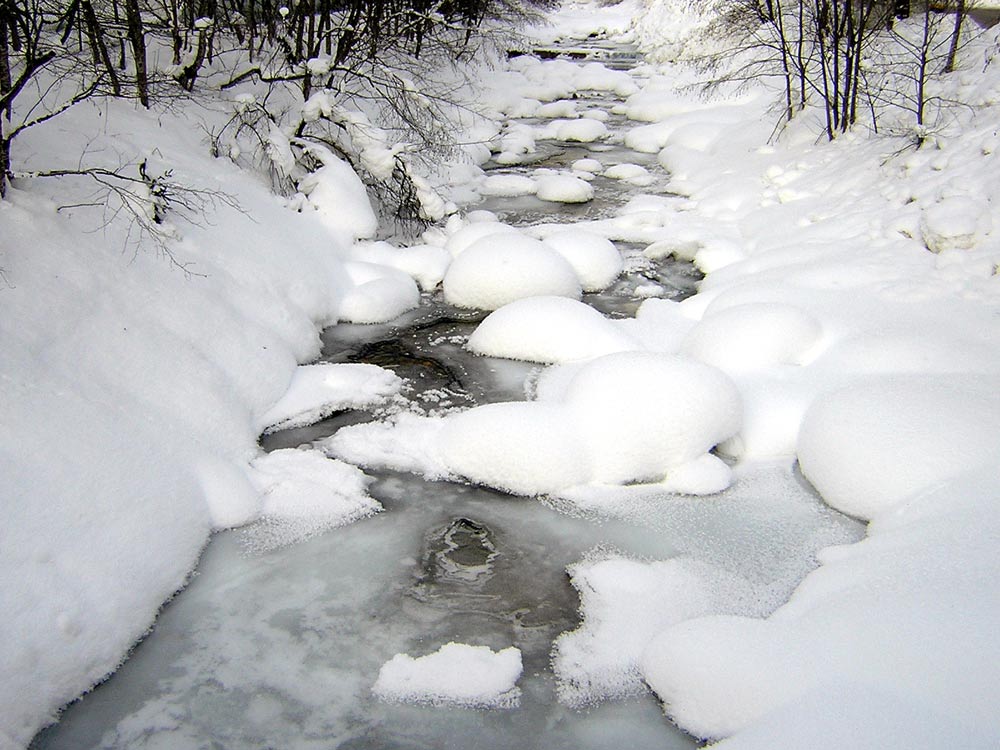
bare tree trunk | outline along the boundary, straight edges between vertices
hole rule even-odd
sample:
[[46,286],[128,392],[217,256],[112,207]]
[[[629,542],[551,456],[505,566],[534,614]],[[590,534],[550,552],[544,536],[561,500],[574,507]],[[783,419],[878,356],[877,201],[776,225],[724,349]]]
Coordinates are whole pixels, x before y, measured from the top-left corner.
[[[0,98],[11,90],[12,84],[9,51],[10,47],[8,25],[10,23],[8,6],[4,2],[0,7]],[[9,123],[12,113],[10,103],[1,113],[0,116],[5,115]]]
[[957,0],[957,4],[955,16],[955,21],[952,33],[948,52],[943,72],[949,73],[954,71],[958,51],[960,44],[961,29],[967,14],[966,0]]
[[116,97],[121,95],[120,83],[111,60],[107,47],[104,41],[104,33],[99,23],[90,0],[82,0],[81,7],[85,18],[88,37],[95,56],[95,63],[99,62],[104,68],[111,82],[113,92]]
[[4,133],[4,126],[2,118],[0,118],[0,200],[6,197],[7,189],[8,177],[10,170],[10,142]]
[[144,33],[139,7],[138,0],[125,0],[125,4],[128,36],[132,50],[136,72],[136,83],[139,100],[143,107],[149,109],[149,91]]

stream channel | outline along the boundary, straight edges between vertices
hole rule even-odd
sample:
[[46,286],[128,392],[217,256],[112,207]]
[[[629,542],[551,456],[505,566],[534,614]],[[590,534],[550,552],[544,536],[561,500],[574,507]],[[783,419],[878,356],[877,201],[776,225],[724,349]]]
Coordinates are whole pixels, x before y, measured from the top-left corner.
[[[774,466],[712,498],[695,498],[637,492],[627,513],[591,519],[551,504],[457,483],[427,481],[408,474],[373,470],[370,491],[386,509],[376,516],[284,548],[248,553],[245,530],[215,534],[189,586],[164,608],[153,629],[114,676],[65,711],[59,723],[35,737],[33,750],[98,748],[184,750],[189,748],[272,749],[561,748],[579,750],[628,747],[674,750],[699,744],[668,722],[654,696],[647,693],[578,710],[559,703],[550,657],[554,639],[579,626],[578,601],[565,569],[596,549],[612,549],[641,560],[690,555],[748,577],[768,601],[779,604],[813,565],[817,548],[858,539],[861,526],[827,509],[791,469]],[[322,362],[370,362],[392,369],[407,381],[406,397],[430,410],[525,398],[525,381],[537,371],[533,365],[470,355],[461,345],[484,315],[447,307],[436,292],[416,311],[383,326],[338,325],[325,331]],[[498,649],[517,645],[524,657],[519,708],[491,711],[382,703],[370,693],[381,665],[398,652],[426,655],[451,640]],[[612,318],[631,314],[648,293],[678,299],[693,293],[699,276],[689,264],[644,259],[640,247],[621,244],[626,270],[612,288],[584,299]],[[509,223],[570,222],[610,216],[633,194],[660,190],[656,184],[640,188],[599,176],[594,181],[597,198],[581,206],[546,203],[533,197],[493,198],[466,208],[489,209]],[[540,167],[563,169],[579,158],[596,155],[603,164],[642,163],[662,187],[666,178],[653,156],[633,153],[621,145],[625,117],[613,113],[607,123],[613,136],[595,145],[541,142],[531,165],[493,167],[504,173],[528,173]],[[376,415],[351,411],[314,425],[261,438],[265,451],[307,444]],[[621,69],[635,64],[636,54],[592,47],[591,53]],[[611,112],[618,101],[596,92],[588,104]]]

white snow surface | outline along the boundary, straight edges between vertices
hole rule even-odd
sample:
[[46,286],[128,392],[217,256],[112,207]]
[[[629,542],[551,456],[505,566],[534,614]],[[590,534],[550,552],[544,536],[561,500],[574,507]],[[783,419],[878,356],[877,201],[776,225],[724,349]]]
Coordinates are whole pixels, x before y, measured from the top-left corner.
[[246,545],[256,550],[266,550],[294,543],[319,533],[372,515],[382,509],[381,504],[367,495],[368,478],[356,467],[327,457],[320,451],[312,449],[281,449],[252,461],[251,480],[263,499],[260,518],[244,532]]
[[594,198],[594,188],[586,181],[570,174],[545,174],[536,178],[536,194],[539,199],[546,201],[560,203],[586,203]]
[[511,302],[487,316],[468,339],[467,347],[478,354],[550,364],[588,359],[611,353],[638,349],[638,343],[593,308],[579,301],[562,297],[536,296]]
[[580,229],[565,229],[545,234],[544,242],[561,254],[574,268],[584,291],[593,292],[605,289],[620,275],[623,269],[623,260],[616,247],[606,238],[596,233]]
[[397,654],[381,667],[373,691],[381,700],[480,709],[509,709],[519,705],[521,691],[516,684],[522,673],[521,651],[513,646],[495,652],[488,647],[451,642],[440,647],[436,652],[420,657],[412,657],[405,653]]
[[259,426],[264,433],[312,424],[340,410],[365,408],[378,404],[398,393],[402,385],[402,380],[390,371],[375,365],[361,363],[325,364],[301,365],[294,372],[286,394],[260,417]]
[[[60,153],[88,154],[86,166],[118,167],[144,158],[152,175],[169,169],[178,183],[231,196],[240,208],[219,200],[202,216],[169,211],[162,225],[163,250],[121,215],[112,220],[93,204],[93,187],[80,181],[19,179],[0,204],[2,340],[0,450],[4,487],[0,533],[0,747],[23,747],[61,708],[113,671],[152,623],[161,605],[184,585],[212,531],[254,521],[264,509],[260,471],[250,465],[259,458],[258,435],[270,409],[283,398],[299,363],[312,361],[320,351],[319,329],[337,321],[343,299],[356,284],[345,268],[350,239],[374,231],[368,197],[345,163],[330,160],[308,185],[310,210],[295,213],[258,178],[224,158],[213,158],[183,107],[149,114],[119,100],[102,100],[100,106],[81,105],[19,137],[14,169],[58,168]],[[354,484],[342,486],[345,506],[309,523],[328,527],[375,510]],[[276,419],[323,406],[301,393],[303,400]],[[280,160],[282,140],[276,128],[270,139]],[[346,468],[330,481],[336,486],[354,471]],[[327,491],[314,482],[314,499]]]
[[[580,283],[573,267],[558,253],[540,241],[513,231],[494,232],[480,238],[461,251],[450,266],[443,280],[443,290],[446,301],[460,307],[494,310],[517,299],[542,295],[553,295],[579,299],[581,295]],[[492,227],[493,223],[486,222],[471,225],[460,232],[465,232],[477,227]]]

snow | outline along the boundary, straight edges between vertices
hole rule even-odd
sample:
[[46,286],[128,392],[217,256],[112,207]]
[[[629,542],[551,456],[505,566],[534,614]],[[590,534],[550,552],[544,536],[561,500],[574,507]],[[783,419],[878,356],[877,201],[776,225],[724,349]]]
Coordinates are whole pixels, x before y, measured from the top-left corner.
[[541,137],[566,142],[593,143],[608,136],[608,130],[603,122],[590,118],[583,118],[576,120],[556,121],[544,130]]
[[992,230],[992,221],[988,203],[982,199],[964,195],[946,198],[922,210],[920,227],[922,236],[928,249],[938,253],[952,249],[967,250],[981,243]]
[[403,381],[392,372],[371,364],[356,363],[352,364],[326,364],[306,365],[296,368],[285,395],[261,416],[259,424],[262,432],[267,433],[312,424],[340,410],[365,408],[381,403],[399,392]]
[[604,559],[586,560],[570,566],[568,570],[574,588],[578,591],[586,620],[578,629],[563,634],[555,643],[553,661],[559,683],[560,699],[573,706],[587,705],[596,701],[639,694],[644,691],[640,661],[647,644],[670,625],[711,612],[742,610],[753,594],[746,580],[703,563],[685,558],[648,562],[613,556]]
[[995,427],[1000,423],[1000,400],[993,380],[896,376],[829,393],[818,399],[804,416],[798,442],[798,458],[803,473],[833,507],[868,521],[894,510],[908,498],[918,496],[955,478],[996,463],[1000,456],[1000,444]]
[[622,273],[623,261],[617,249],[611,242],[601,235],[581,229],[565,229],[545,234],[544,242],[562,255],[576,271],[583,290],[587,292],[595,292],[605,289]]
[[309,148],[323,163],[322,167],[304,177],[299,183],[299,189],[308,199],[308,204],[331,228],[349,233],[355,238],[366,238],[374,236],[378,228],[378,220],[359,177],[349,165],[326,149],[314,145]]
[[681,351],[697,360],[713,365],[730,373],[777,366],[806,364],[815,353],[822,334],[821,325],[808,313],[793,306],[774,303],[748,303],[725,308],[713,314],[709,313],[688,333],[681,346]]
[[519,495],[539,495],[552,493],[590,480],[592,474],[587,446],[568,421],[561,405],[524,402],[511,402],[483,405],[446,418],[440,434],[439,452],[450,471],[476,482]]
[[503,197],[510,197],[535,194],[537,188],[535,182],[532,178],[523,175],[509,174],[495,174],[485,178],[479,188],[479,192],[484,196]]
[[251,465],[251,479],[262,499],[260,518],[244,531],[247,546],[255,550],[266,550],[294,543],[336,527],[351,523],[379,512],[383,507],[367,494],[368,478],[356,467],[328,458],[318,450],[283,449],[274,451],[253,461]]
[[381,668],[372,692],[384,700],[485,709],[506,709],[518,706],[520,699],[520,690],[516,685],[522,671],[521,653],[517,648],[509,647],[496,652],[487,647],[450,642],[428,655],[414,658],[406,654],[397,654]]
[[593,457],[592,472],[598,481],[617,483],[661,478],[670,469],[695,459],[739,430],[742,412],[740,396],[735,386],[722,372],[711,367],[670,355],[642,352],[630,352],[603,356],[587,363],[570,382],[563,396],[564,402],[573,413],[581,436],[592,446]]
[[481,239],[493,235],[502,233],[517,234],[518,230],[510,225],[494,221],[484,221],[480,222],[472,222],[460,227],[446,239],[445,249],[449,251],[453,257],[457,257],[469,247]]
[[[360,465],[413,471],[432,479],[463,479],[520,495],[549,495],[551,507],[675,533],[679,506],[727,518],[746,532],[733,556],[703,524],[682,525],[680,556],[596,552],[569,568],[581,601],[581,625],[555,642],[554,666],[562,700],[576,706],[653,690],[679,727],[729,748],[990,746],[1000,734],[997,627],[1000,339],[997,237],[995,34],[969,43],[963,71],[933,80],[942,101],[966,96],[975,105],[950,111],[919,148],[905,137],[856,131],[827,144],[813,110],[775,131],[777,93],[766,81],[694,95],[700,74],[682,60],[711,49],[711,6],[682,0],[649,0],[641,12],[628,0],[610,8],[568,5],[550,34],[624,28],[660,62],[630,74],[598,65],[519,57],[498,75],[490,106],[508,116],[554,119],[484,129],[500,164],[521,164],[536,154],[536,140],[616,143],[620,133],[579,95],[601,90],[630,98],[612,111],[634,120],[623,145],[653,156],[668,172],[668,195],[638,195],[569,231],[521,231],[485,216],[454,217],[413,249],[357,240],[379,231],[364,187],[345,161],[317,148],[323,167],[298,182],[301,196],[284,203],[226,159],[211,159],[191,122],[170,111],[149,115],[112,100],[106,113],[75,108],[52,130],[34,128],[18,137],[18,169],[42,165],[60,138],[91,154],[113,145],[125,162],[140,154],[191,182],[234,193],[243,211],[217,205],[201,223],[170,215],[167,247],[189,276],[153,249],[128,246],[130,228],[82,205],[90,189],[66,188],[70,196],[23,178],[0,205],[3,413],[0,447],[8,492],[0,535],[1,744],[23,748],[57,710],[113,670],[194,568],[211,531],[243,524],[248,548],[270,550],[378,512]],[[409,412],[342,429],[313,448],[260,453],[257,434],[374,403],[399,391],[398,378],[370,365],[316,365],[320,328],[341,321],[386,322],[419,303],[418,285],[457,306],[493,310],[467,342],[479,354],[555,364],[527,383],[533,400],[485,405],[431,417]],[[515,703],[521,654],[452,643],[418,660],[400,653],[384,666],[374,692],[388,700],[482,707]],[[645,246],[628,269],[669,256],[692,259],[707,276],[689,300],[647,299],[632,319],[612,320],[577,302],[583,292],[613,284],[623,260],[608,238]],[[765,458],[803,495],[793,463],[829,506],[868,523],[864,540],[824,549],[783,546],[785,518],[771,509],[795,496],[799,514],[830,513],[766,481]],[[493,174],[465,165],[471,197],[532,195],[549,202],[587,202],[595,187],[571,173]],[[637,163],[574,159],[573,170],[643,186],[650,173]],[[288,133],[273,125],[263,146],[278,176],[299,178]],[[761,559],[774,557],[794,570],[772,602]],[[384,168],[392,152],[375,134],[359,147],[371,168]],[[252,721],[286,710],[262,691],[246,710]],[[742,482],[766,495],[755,513],[728,495]],[[441,218],[450,210],[428,183],[417,182],[427,212]],[[136,716],[121,737],[147,736]],[[318,681],[340,698],[337,678]]]
[[424,291],[433,290],[441,281],[451,260],[451,255],[443,248],[429,244],[413,245],[406,247],[396,247],[384,241],[378,242],[359,242],[352,245],[351,256],[354,260],[382,265],[397,269],[410,275]]
[[338,320],[355,323],[379,323],[388,321],[416,307],[420,300],[420,291],[410,275],[393,267],[359,261],[349,261],[344,264],[345,270],[355,286],[346,293],[341,301],[338,312]]
[[[442,283],[446,301],[460,307],[494,310],[517,299],[541,295],[553,295],[579,299],[581,292],[579,281],[573,267],[558,253],[539,241],[514,232],[493,232],[475,241],[453,261]],[[481,226],[492,227],[492,223],[472,224],[462,232]]]
[[470,336],[466,345],[469,350],[483,355],[545,363],[565,362],[588,359],[606,354],[637,349],[637,342],[588,305],[575,300],[561,297],[536,296],[512,302],[489,314]]
[[594,189],[589,183],[575,176],[567,174],[545,174],[536,178],[536,194],[539,199],[546,201],[560,203],[586,203],[594,198]]
[[[173,181],[233,200],[209,200],[200,212],[168,207],[159,241],[110,207],[93,207],[94,187],[72,177],[53,182],[19,178],[0,205],[3,339],[0,453],[5,481],[4,522],[0,527],[0,655],[4,676],[0,689],[0,747],[24,747],[58,711],[111,673],[152,625],[163,604],[185,585],[213,531],[253,522],[268,512],[270,542],[306,535],[370,515],[378,506],[362,492],[361,473],[317,455],[283,466],[262,460],[257,437],[262,426],[330,405],[308,395],[267,416],[294,380],[298,364],[314,361],[320,352],[319,330],[338,321],[343,301],[358,282],[345,268],[352,238],[374,232],[372,208],[361,183],[343,161],[330,159],[302,188],[309,191],[308,204],[282,201],[258,176],[210,153],[203,136],[233,115],[225,106],[198,110],[197,126],[184,106],[150,113],[114,99],[79,106],[19,137],[14,166],[19,170],[57,168],[67,153],[88,154],[80,166],[124,167],[144,158],[153,176],[170,170]],[[292,175],[288,137],[275,125],[266,144],[279,174]],[[321,398],[365,399],[363,388],[349,395],[328,390]],[[279,476],[285,469],[303,481],[294,492]]]

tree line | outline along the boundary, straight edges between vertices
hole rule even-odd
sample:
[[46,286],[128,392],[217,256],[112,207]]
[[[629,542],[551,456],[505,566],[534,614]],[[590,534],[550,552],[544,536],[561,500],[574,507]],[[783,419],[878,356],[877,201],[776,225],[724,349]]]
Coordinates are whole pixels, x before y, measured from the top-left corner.
[[969,10],[966,0],[942,0],[936,5],[929,0],[733,0],[723,6],[718,29],[728,38],[736,37],[743,64],[725,74],[728,79],[778,75],[783,85],[783,120],[790,121],[812,101],[822,105],[825,134],[830,140],[852,128],[863,117],[868,117],[877,132],[880,112],[892,107],[911,113],[914,128],[919,134],[927,125],[928,107],[936,102],[927,89],[932,76],[954,70]]
[[[5,195],[12,175],[11,148],[19,134],[56,116],[83,100],[98,97],[128,98],[147,109],[161,100],[195,90],[202,76],[221,54],[233,65],[221,87],[230,88],[246,81],[296,87],[305,102],[317,88],[362,89],[405,119],[408,106],[394,100],[416,96],[412,79],[401,71],[428,69],[471,53],[487,34],[521,21],[547,4],[547,0],[247,0],[0,0],[0,199]],[[150,70],[150,49],[167,50],[172,63]],[[323,57],[322,66],[310,62]]]

